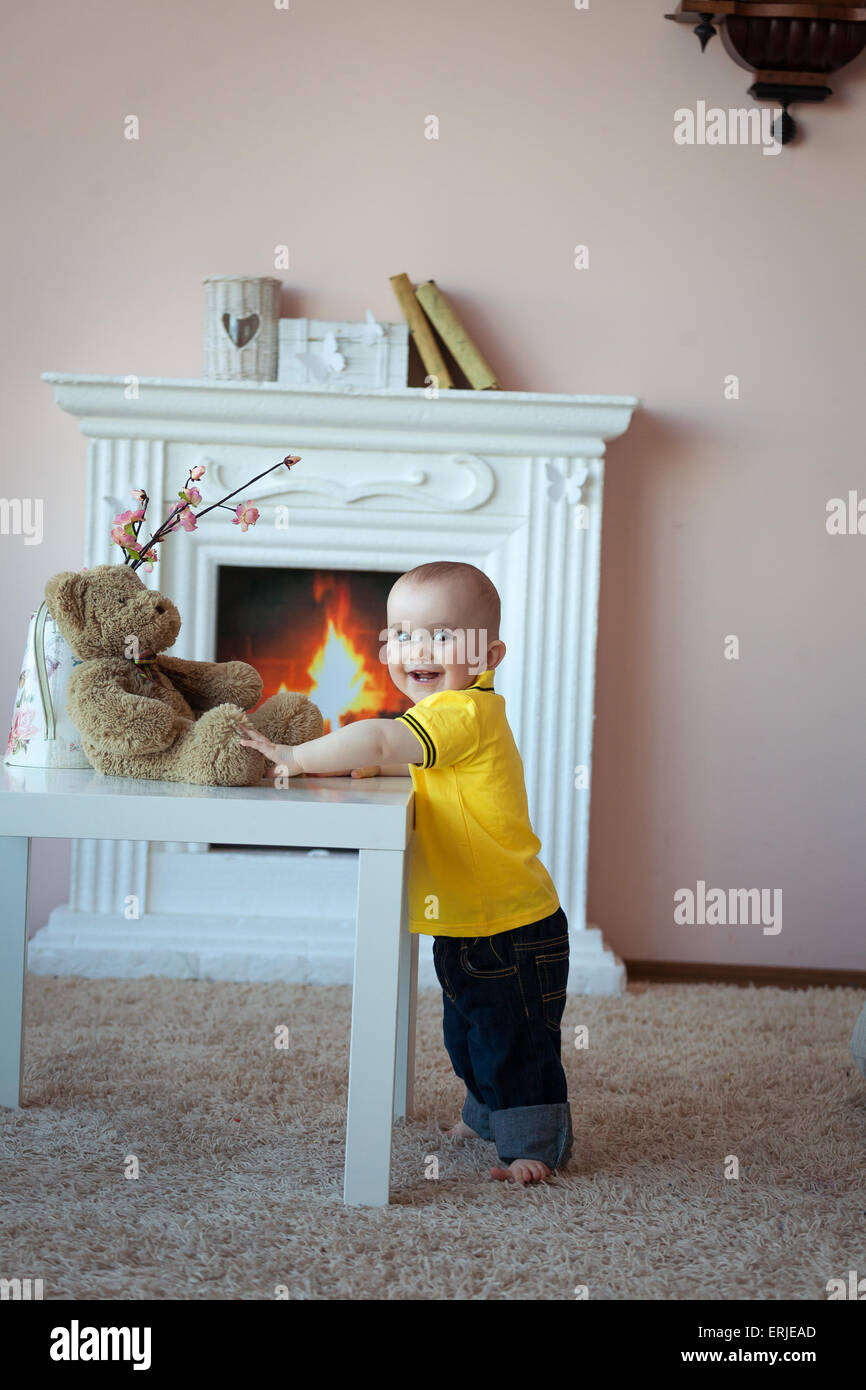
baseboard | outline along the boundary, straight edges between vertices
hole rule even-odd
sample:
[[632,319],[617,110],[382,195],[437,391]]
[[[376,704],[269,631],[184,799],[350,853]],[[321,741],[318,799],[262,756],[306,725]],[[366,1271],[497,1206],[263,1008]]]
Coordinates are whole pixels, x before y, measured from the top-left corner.
[[646,961],[625,960],[628,982],[647,981],[662,983],[686,982],[697,983],[725,983],[741,985],[774,986],[779,988],[842,987],[866,988],[866,971],[718,964],[698,962]]
[[[138,918],[127,920],[118,913],[72,910],[64,905],[53,910],[46,925],[29,940],[27,967],[34,974],[96,978],[139,978],[150,975],[180,979],[207,979],[240,982],[296,982],[327,985],[352,984],[354,969],[354,904],[347,904],[347,915],[281,918],[259,915],[178,914],[145,912]],[[605,945],[599,928],[570,932],[571,952],[568,994],[622,996],[627,981],[622,961]],[[432,958],[432,938],[423,935],[419,943],[418,986],[439,988]]]

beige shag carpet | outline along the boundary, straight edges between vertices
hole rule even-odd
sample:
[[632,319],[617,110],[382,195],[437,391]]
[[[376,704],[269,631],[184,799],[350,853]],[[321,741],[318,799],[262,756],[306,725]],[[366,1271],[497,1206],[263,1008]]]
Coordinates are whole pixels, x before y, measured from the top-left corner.
[[[0,1112],[2,1276],[43,1278],[45,1299],[272,1299],[279,1284],[295,1299],[572,1299],[583,1284],[592,1300],[825,1299],[826,1280],[866,1269],[866,1086],[847,1049],[862,1000],[857,990],[746,988],[718,985],[636,985],[622,998],[569,999],[563,1029],[576,1143],[570,1169],[547,1187],[524,1189],[489,1181],[494,1149],[480,1140],[450,1141],[438,1129],[456,1119],[463,1096],[441,1044],[441,998],[434,990],[420,993],[416,1117],[394,1134],[392,1205],[385,1209],[345,1209],[341,1198],[350,988],[178,981],[53,979],[28,977],[24,1109]],[[577,1024],[589,1025],[589,1048],[573,1047]],[[289,1026],[289,1050],[275,1049],[274,1030]],[[739,1159],[739,1179],[723,1176],[728,1154]],[[128,1154],[141,1165],[138,1179],[124,1177]]]

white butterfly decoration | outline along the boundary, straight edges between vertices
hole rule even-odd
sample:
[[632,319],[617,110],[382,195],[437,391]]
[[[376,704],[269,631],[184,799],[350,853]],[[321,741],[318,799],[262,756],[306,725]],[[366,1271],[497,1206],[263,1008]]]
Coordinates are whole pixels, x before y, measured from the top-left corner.
[[336,374],[344,370],[346,363],[344,356],[338,351],[336,335],[332,332],[328,332],[324,338],[322,348],[320,352],[307,351],[296,354],[297,359],[305,365],[316,380],[322,383],[329,381]]
[[103,501],[108,504],[112,510],[112,518],[127,509],[132,509],[134,500],[126,501],[122,498],[110,495],[103,495]]
[[360,340],[367,345],[373,345],[380,339],[384,337],[384,330],[381,324],[378,323],[370,310],[366,310],[366,323],[361,327]]
[[566,500],[573,505],[580,504],[582,489],[588,475],[588,469],[586,463],[579,463],[573,473],[567,477],[559,471],[554,463],[547,461],[545,467],[548,480],[547,495],[554,501]]

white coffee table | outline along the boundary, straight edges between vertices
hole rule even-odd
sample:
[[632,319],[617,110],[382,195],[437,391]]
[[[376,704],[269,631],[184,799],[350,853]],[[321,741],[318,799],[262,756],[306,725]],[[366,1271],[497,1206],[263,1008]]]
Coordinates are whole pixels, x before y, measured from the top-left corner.
[[344,1191],[345,1204],[382,1206],[388,1204],[392,1123],[412,1113],[418,938],[408,932],[406,910],[407,852],[413,828],[413,794],[410,779],[295,779],[281,792],[266,782],[255,788],[206,788],[191,785],[105,777],[92,771],[26,769],[3,766],[0,786],[0,1104],[13,1108],[21,1104],[23,1017],[30,841],[37,837],[216,842],[222,844],[346,848],[360,850],[349,1072]]

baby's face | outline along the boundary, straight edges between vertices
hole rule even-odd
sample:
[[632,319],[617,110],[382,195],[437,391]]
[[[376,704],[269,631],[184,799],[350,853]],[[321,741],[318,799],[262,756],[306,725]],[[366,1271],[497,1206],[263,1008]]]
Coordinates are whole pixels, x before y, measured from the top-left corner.
[[387,611],[388,623],[387,661],[390,675],[397,688],[416,702],[437,691],[465,689],[474,682],[478,674],[497,665],[504,654],[504,645],[492,634],[488,634],[471,602],[457,585],[446,580],[433,583],[396,582],[389,596]]

